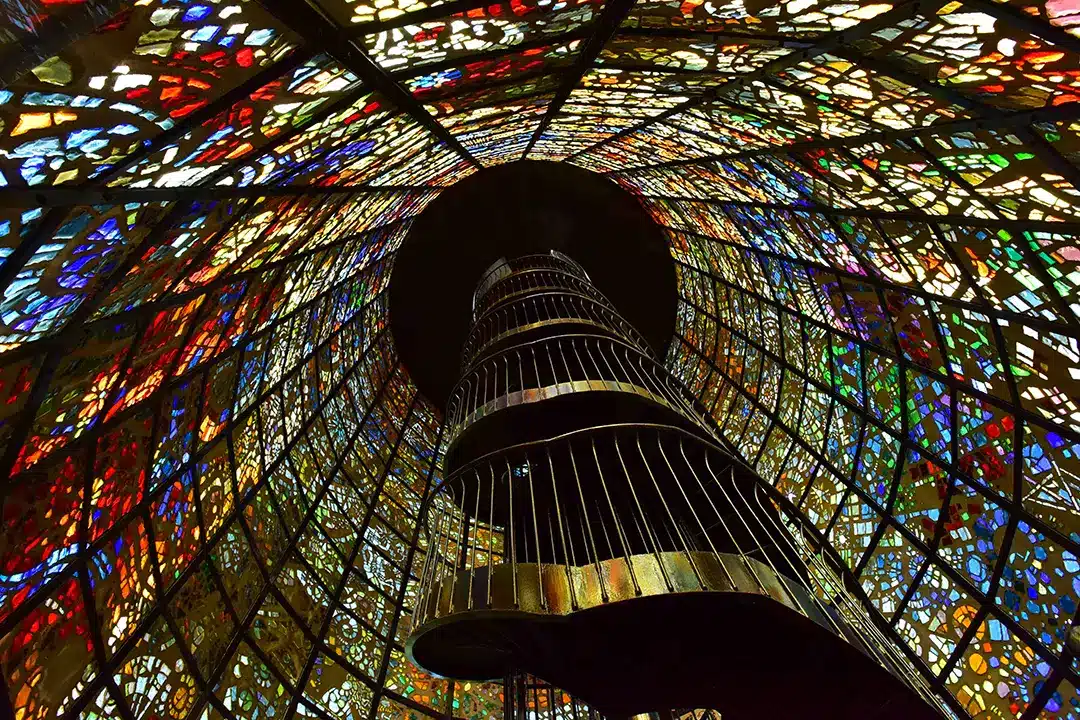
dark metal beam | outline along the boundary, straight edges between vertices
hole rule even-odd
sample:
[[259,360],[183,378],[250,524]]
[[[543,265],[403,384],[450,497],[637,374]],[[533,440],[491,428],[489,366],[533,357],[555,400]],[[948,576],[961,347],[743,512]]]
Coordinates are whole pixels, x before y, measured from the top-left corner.
[[43,187],[31,189],[0,188],[0,207],[18,208],[41,207],[67,207],[79,205],[116,204],[130,202],[140,202],[217,200],[310,195],[361,194],[389,191],[437,191],[437,187],[418,185],[399,185],[371,186],[367,184],[318,186],[305,184],[301,185],[252,185],[240,187],[234,186],[204,185],[173,187],[131,188],[113,188],[101,185],[67,187],[63,186]]
[[[568,71],[568,68],[557,68],[553,69],[544,67],[540,69],[490,82],[467,83],[449,88],[445,91],[432,91],[431,94],[418,95],[416,99],[425,105],[435,103],[453,101],[465,96],[509,86],[521,85],[525,83],[547,77],[557,78]],[[469,104],[469,110],[484,106]]]
[[491,60],[496,60],[531,49],[567,43],[588,37],[588,27],[585,26],[563,34],[552,36],[540,37],[508,47],[497,48],[473,54],[451,58],[444,60],[415,66],[391,73],[390,77],[395,80],[404,80],[466,65]]
[[1080,38],[1072,35],[1062,28],[1040,18],[1029,15],[1016,6],[1007,4],[1000,4],[991,0],[964,0],[964,5],[997,18],[1005,25],[1015,27],[1025,32],[1048,41],[1053,44],[1074,54],[1080,54]]
[[361,37],[411,25],[447,18],[454,14],[488,6],[493,4],[497,4],[497,0],[452,0],[448,2],[431,6],[412,12],[407,12],[386,20],[377,20],[357,25],[353,34],[357,37]]
[[[730,78],[737,77],[734,73],[711,70],[691,70],[679,67],[656,65],[644,62],[612,61],[614,62],[605,61],[601,64],[597,65],[597,69],[614,69],[632,72],[646,72],[659,74],[678,75],[689,77],[711,77]],[[642,92],[649,92],[647,89]]]
[[313,47],[323,48],[363,81],[367,85],[381,94],[392,104],[409,115],[438,139],[475,167],[482,167],[476,159],[401,86],[373,61],[348,37],[347,33],[308,0],[259,0],[261,5],[296,31]]
[[566,75],[522,154],[521,159],[525,159],[585,74],[591,69],[596,59],[627,16],[636,0],[608,0],[599,16],[592,25],[592,31],[585,45],[579,52],[571,69]]
[[[395,600],[395,613],[387,633],[389,638],[395,638],[405,608],[406,596],[409,584],[409,574],[419,548],[422,519],[421,510],[418,514],[406,558],[403,577]],[[433,480],[437,471],[438,449],[444,435],[446,422],[440,423],[436,436],[432,455],[426,476],[424,489],[420,508],[424,507],[428,499]],[[376,680],[379,696],[383,693],[391,659],[391,648],[388,644],[384,651]],[[375,717],[379,697],[372,704],[371,717]],[[398,439],[399,444],[405,433],[401,432]]]
[[[989,126],[986,120],[977,118],[943,122],[928,126],[902,130],[878,129],[857,136],[839,137],[821,141],[815,140],[785,145],[771,145],[766,147],[723,154],[715,154],[646,165],[634,166],[604,173],[625,173],[735,159],[742,159],[769,154],[827,149],[847,148],[875,142],[887,143],[943,133],[955,133],[979,130]],[[993,127],[1025,128],[1032,123],[1041,122],[1053,123],[1080,119],[1080,103],[1070,103],[1061,106],[997,115],[992,123]],[[769,117],[768,113],[755,111],[754,109],[738,106],[742,112],[750,112]]]
[[[1018,220],[999,218],[979,218],[960,215],[941,215],[924,213],[919,211],[887,211],[858,208],[840,208],[751,201],[706,199],[687,196],[641,195],[645,198],[718,205],[722,207],[745,208],[811,214],[836,217],[857,217],[887,220],[895,220],[957,226],[1016,230],[1014,231],[1036,230],[1069,234],[1080,234],[1080,222],[1062,222],[1030,219]],[[696,233],[675,228],[671,229],[678,232]],[[837,268],[831,268],[829,272],[838,272]]]
[[877,17],[864,21],[849,29],[828,35],[810,47],[795,51],[766,64],[754,71],[743,75],[728,82],[710,89],[695,97],[635,125],[628,127],[568,156],[569,161],[646,128],[659,121],[672,117],[692,108],[719,98],[721,94],[735,91],[752,82],[766,78],[784,69],[821,54],[827,53],[881,29],[889,27],[909,18],[923,8],[937,7],[944,4],[945,0],[914,0],[898,5]]
[[768,46],[788,47],[801,49],[814,46],[814,40],[798,40],[789,35],[745,33],[731,30],[725,30],[717,32],[710,32],[706,30],[694,30],[676,27],[670,28],[655,28],[625,27],[619,29],[619,35],[643,37],[663,37],[698,40],[719,43],[741,43]]

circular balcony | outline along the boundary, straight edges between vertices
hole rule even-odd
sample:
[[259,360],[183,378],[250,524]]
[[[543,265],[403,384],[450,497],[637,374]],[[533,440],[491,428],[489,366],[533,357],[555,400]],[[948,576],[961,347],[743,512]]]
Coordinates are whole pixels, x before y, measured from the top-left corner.
[[535,335],[558,327],[564,332],[597,332],[610,333],[651,354],[643,337],[606,302],[570,291],[559,290],[538,293],[518,298],[514,301],[492,309],[477,318],[467,339],[462,354],[462,365],[466,370],[479,357],[507,344],[520,343]]
[[[610,716],[688,705],[721,708],[724,717],[926,718],[935,716],[906,684],[879,663],[904,671],[843,603],[842,583],[805,560],[813,554],[787,526],[754,474],[721,449],[679,428],[651,425],[615,425],[587,429],[502,450],[460,467],[435,490],[426,514],[428,548],[406,654],[419,665],[439,674],[466,680],[501,679],[510,671],[531,673],[555,684]],[[828,709],[828,715],[807,714],[807,707]],[[658,657],[678,658],[678,662],[657,662]],[[799,698],[786,706],[778,698]]]
[[447,411],[448,466],[452,467],[498,448],[617,419],[626,422],[655,422],[687,427],[709,437],[706,423],[658,361],[637,347],[614,336],[592,334],[565,334],[507,347],[484,356],[460,382],[452,394]]
[[555,290],[568,290],[602,301],[606,301],[603,295],[588,281],[571,272],[561,269],[528,269],[497,278],[482,296],[475,299],[473,315],[474,320],[489,310],[505,302],[539,292]]

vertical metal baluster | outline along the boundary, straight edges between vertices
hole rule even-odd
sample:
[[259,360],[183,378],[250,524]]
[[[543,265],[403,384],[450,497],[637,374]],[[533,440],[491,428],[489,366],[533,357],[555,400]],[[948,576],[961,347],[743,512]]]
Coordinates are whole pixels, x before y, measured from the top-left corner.
[[554,341],[548,340],[544,342],[543,347],[546,352],[548,363],[552,372],[553,384],[559,384],[554,362],[552,356],[552,345],[558,347],[561,338],[556,338]]
[[577,568],[578,564],[576,557],[576,552],[574,535],[572,529],[573,525],[572,516],[570,512],[571,509],[568,505],[567,510],[567,518],[566,523],[567,527],[566,534],[566,543],[569,551],[569,555],[571,566]]
[[597,352],[604,361],[615,384],[618,389],[623,390],[623,385],[630,380],[625,373],[621,374],[616,372],[612,366],[598,338],[593,338],[596,345]]
[[469,610],[473,609],[474,602],[473,598],[474,594],[473,590],[475,583],[477,545],[479,544],[479,532],[480,528],[479,511],[480,489],[480,480],[479,475],[474,468],[473,473],[476,483],[476,498],[474,506],[473,523],[474,528],[473,533],[473,540],[471,546],[471,551],[470,566],[469,570],[470,574],[468,593],[468,602],[467,606]]
[[[640,373],[648,382],[654,393],[668,401],[675,409],[683,410],[682,406],[681,399],[674,394],[670,387],[669,387],[657,377],[657,369],[655,364],[649,359],[642,355],[636,355],[636,365],[640,369]],[[652,369],[652,373],[646,366],[647,362]]]
[[[431,561],[430,542],[430,532],[429,534],[429,548],[425,553],[420,575],[419,588],[415,605],[414,616],[418,616],[422,618],[424,614],[424,599],[426,588],[427,572]],[[420,519],[426,527],[430,527],[431,521],[430,514],[422,506],[420,515]]]
[[[452,511],[455,506],[451,499],[447,498],[444,502],[444,507],[448,506],[450,510],[445,511],[447,516],[446,527],[446,537],[443,550],[441,556],[442,562],[451,566],[451,576],[453,572],[453,567],[448,558],[451,540],[453,532],[452,528],[454,520],[453,512]],[[451,603],[448,607],[447,614],[452,607],[452,598]]]
[[672,533],[671,528],[667,522],[663,522],[663,529],[668,537],[671,549],[677,552],[679,543],[675,539],[675,537]]
[[[637,595],[641,595],[641,589],[634,569],[630,551],[625,538],[620,530],[616,511],[607,484],[602,465],[599,460],[594,436],[589,438],[595,465],[612,517],[616,522],[616,529],[630,576]],[[608,540],[612,558],[616,555]],[[605,537],[607,532],[605,523],[604,527]]]
[[509,510],[508,514],[510,537],[510,558],[512,570],[513,602],[514,609],[519,607],[517,572],[517,565],[516,542],[514,526],[514,517],[515,513],[514,502],[514,488],[513,477],[508,460],[504,456],[509,498]]
[[603,517],[601,507],[598,501],[594,501],[597,514],[605,542],[608,548],[608,557],[614,560],[617,556],[617,553],[615,553],[614,548],[610,540],[609,534],[606,526],[606,522]]
[[530,350],[534,367],[536,387],[539,388],[543,387],[536,357],[535,344],[530,344]]
[[617,351],[621,348],[632,373],[637,379],[637,385],[656,397],[666,399],[664,395],[657,392],[648,381],[635,366],[629,355],[629,349],[624,346],[613,344],[613,353],[618,361],[620,362],[620,366],[624,367]]
[[[679,527],[678,522],[673,514],[649,464],[645,456],[641,443],[640,432],[637,437],[637,445],[647,471],[655,486],[671,525],[683,546],[684,551],[701,588],[706,589],[705,584],[691,550]],[[658,430],[657,435],[657,445],[670,471],[670,466],[664,453]]]
[[591,380],[589,371],[585,369],[585,364],[582,359],[577,347],[579,338],[571,338],[570,344],[576,358],[581,374],[581,380]]
[[654,373],[651,373],[645,365],[645,358],[641,355],[637,355],[632,360],[628,351],[626,351],[627,361],[632,364],[636,364],[636,370],[643,379],[653,391],[659,396],[670,400],[670,391],[663,383],[658,381]]
[[[442,556],[444,564],[450,569],[448,573],[445,567],[446,576],[442,583],[444,585],[452,579],[455,570],[454,563],[451,559],[451,554],[456,523],[457,519],[455,514],[456,506],[451,493],[449,493],[445,503],[448,507],[448,520],[446,538],[444,551]],[[451,597],[445,614],[448,614],[452,609],[452,599]]]
[[476,380],[473,393],[472,404],[467,414],[473,413],[478,406],[478,398],[480,383],[479,369],[472,374]]
[[432,561],[430,570],[429,585],[428,591],[429,595],[427,601],[430,602],[430,593],[438,582],[441,574],[442,563],[445,562],[445,551],[443,547],[443,535],[449,531],[449,525],[450,519],[444,509],[439,513],[438,533],[435,542],[430,549],[432,553]]
[[650,544],[640,523],[639,522],[636,514],[631,511],[631,517],[634,523],[635,528],[640,539],[645,552],[649,552]]
[[[563,563],[565,567],[567,580],[570,591],[572,608],[576,610],[578,606],[567,552],[565,535],[563,525],[562,513],[558,494],[558,490],[550,447],[546,445],[545,450],[548,460],[549,472],[553,493],[553,500],[557,520],[560,532],[560,537],[563,554]],[[556,555],[554,545],[554,535],[552,532],[553,559]]]
[[572,338],[564,338],[560,337],[558,343],[560,356],[565,370],[566,370],[568,382],[574,382],[574,376],[570,369],[569,365],[566,358],[567,354],[566,348],[564,346],[565,343],[572,343]]
[[[618,350],[620,346],[609,338],[605,338],[602,348],[605,360],[613,369],[617,366],[617,374],[621,381],[631,388],[630,392],[635,392],[640,385],[636,380],[633,373],[628,370],[619,355]],[[602,344],[598,341],[598,348]]]
[[521,357],[520,351],[515,350],[515,356],[517,360],[517,365],[520,385],[519,389],[524,394],[526,387],[524,380],[523,370],[524,364]]
[[[522,537],[523,543],[521,563],[525,564],[529,563],[530,554],[529,551],[529,533],[527,532],[528,526],[527,517],[523,520],[522,529],[523,535]],[[519,497],[521,496],[519,492]]]
[[[711,453],[707,451],[705,455],[705,462],[706,468],[713,478],[715,483],[727,499],[728,505],[737,516],[737,511],[729,496],[728,496],[715,472],[712,470],[710,461]],[[744,560],[743,564],[749,571],[757,583],[762,594],[768,594],[765,586],[751,564]],[[740,545],[731,532],[722,516],[718,514],[721,522],[735,546],[738,553],[741,557],[745,557],[746,555]]]
[[[592,352],[589,347],[589,338],[582,339],[586,354],[590,359],[597,373],[597,378],[603,380],[607,381],[608,379],[598,365]],[[614,383],[616,387],[621,387],[618,382],[618,379],[611,370],[610,366],[608,366],[609,374],[611,377],[611,382]]]
[[451,424],[456,425],[461,422],[461,405],[463,393],[468,393],[469,383],[468,377],[464,378],[455,391],[451,406],[450,414]]
[[622,455],[617,433],[615,434],[614,441],[616,452],[625,477],[630,488],[632,497],[639,513],[648,538],[651,542],[654,556],[662,574],[669,592],[674,590],[673,584],[661,559],[658,544],[656,540],[647,515],[644,511],[639,500],[631,478]]
[[[734,582],[714,544],[683,486],[681,480],[675,471],[661,444],[661,453],[667,466],[687,505],[705,540],[728,580],[734,587]],[[693,475],[697,476],[685,455],[684,439],[680,435],[679,440],[679,447],[683,458]]]
[[[421,576],[421,586],[417,606],[422,618],[427,615],[426,604],[431,587],[432,581],[431,577],[433,565],[438,562],[437,544],[444,516],[440,513],[437,517],[435,537],[429,536],[429,541]],[[431,505],[425,512],[430,523]]]
[[[680,438],[680,447],[681,455],[687,468],[698,483],[704,497],[713,509],[725,530],[734,543],[734,537],[728,528],[715,504],[705,488],[704,484],[687,457],[682,438]],[[737,587],[735,582],[703,525],[695,510],[694,516],[719,563],[725,575],[732,587]],[[706,459],[709,452],[706,448],[705,453]]]
[[468,545],[468,523],[465,511],[465,497],[466,493],[463,490],[462,495],[460,513],[461,520],[458,535],[458,546],[455,553],[454,568],[451,584],[450,599],[450,608],[453,609],[456,590],[457,579],[464,565],[464,559]]
[[548,565],[559,565],[558,558],[556,547],[554,540],[554,526],[552,520],[552,513],[549,512],[546,516],[549,532],[549,537],[552,555],[551,556],[552,560]]
[[534,491],[533,477],[531,460],[527,456],[526,461],[526,471],[528,478],[531,509],[533,519],[536,554],[538,586],[540,594],[541,608],[547,610],[546,594],[544,590],[542,574],[542,567],[541,546],[539,538],[539,532]]
[[592,561],[594,565],[600,587],[603,602],[607,602],[609,598],[600,568],[594,539],[591,524],[588,519],[586,501],[585,501],[572,444],[568,440],[567,445],[572,467],[577,485],[580,502],[581,526],[587,554],[591,548]]
[[[493,553],[495,529],[494,508],[495,484],[495,474],[493,465],[488,462],[488,467],[491,481],[490,485],[489,504],[489,526],[488,549],[488,562],[487,603],[486,607],[490,610],[492,602],[492,584],[493,562]],[[504,555],[505,553],[505,538],[504,540]]]
[[470,374],[463,379],[455,405],[455,422],[460,424],[468,413],[468,404],[471,396],[473,384]]

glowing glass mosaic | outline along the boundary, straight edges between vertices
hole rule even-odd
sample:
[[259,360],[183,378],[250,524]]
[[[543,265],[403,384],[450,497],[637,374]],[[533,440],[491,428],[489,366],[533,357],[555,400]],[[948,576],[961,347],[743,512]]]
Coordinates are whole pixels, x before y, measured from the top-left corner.
[[4,478],[0,551],[0,665],[16,718],[389,718],[502,716],[501,687],[433,679],[409,664],[402,651],[425,542],[416,519],[438,467],[442,419],[411,383],[388,334],[387,288],[395,254],[413,219],[443,189],[482,166],[528,158],[566,161],[604,174],[638,197],[668,236],[681,298],[668,364],[713,415],[723,436],[800,510],[910,662],[941,693],[957,718],[1080,718],[1080,643],[1069,644],[1080,606],[1080,4],[1069,0],[718,2],[654,0],[468,2],[407,0],[11,0],[0,14],[0,268],[0,473]]

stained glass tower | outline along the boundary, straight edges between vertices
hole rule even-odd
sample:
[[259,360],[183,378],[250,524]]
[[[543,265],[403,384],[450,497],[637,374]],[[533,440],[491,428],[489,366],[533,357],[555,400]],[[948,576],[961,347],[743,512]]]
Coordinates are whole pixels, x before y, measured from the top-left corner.
[[[0,8],[0,666],[15,718],[278,718],[501,717],[502,685],[451,681],[422,672],[405,655],[429,543],[417,515],[445,474],[445,408],[417,386],[390,325],[389,296],[406,238],[427,206],[495,165],[549,159],[605,178],[636,198],[664,238],[678,297],[673,329],[657,357],[711,418],[723,443],[789,505],[816,555],[953,717],[991,720],[1080,717],[1076,626],[1080,609],[1080,291],[1080,19],[1072,0],[378,0],[7,0]],[[474,214],[499,206],[494,194]]]

